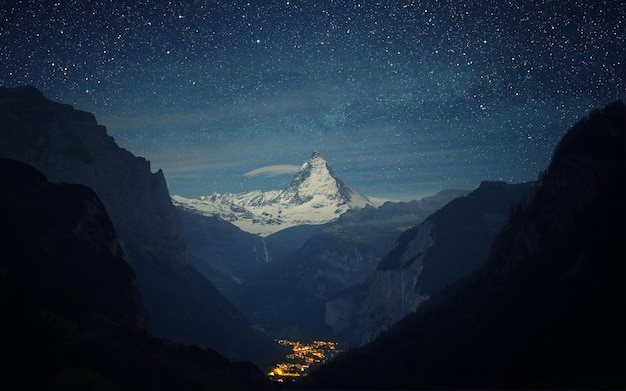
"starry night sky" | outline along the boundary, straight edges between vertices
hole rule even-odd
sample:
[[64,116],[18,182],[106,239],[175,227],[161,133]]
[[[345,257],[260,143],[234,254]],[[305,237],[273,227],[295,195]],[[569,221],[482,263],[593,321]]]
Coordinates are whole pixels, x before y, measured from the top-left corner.
[[[398,1],[117,1],[3,1],[0,7],[0,86],[34,85],[50,98],[94,113],[119,145],[151,161],[153,172],[162,167],[171,193],[193,198],[214,192],[239,192],[250,189],[279,189],[285,187],[292,175],[291,165],[300,166],[316,148],[328,160],[337,176],[366,195],[409,200],[447,188],[474,189],[482,180],[531,181],[547,166],[554,146],[570,125],[590,110],[626,96],[626,6],[623,1],[580,0]],[[257,169],[273,165],[287,165],[278,170]]]

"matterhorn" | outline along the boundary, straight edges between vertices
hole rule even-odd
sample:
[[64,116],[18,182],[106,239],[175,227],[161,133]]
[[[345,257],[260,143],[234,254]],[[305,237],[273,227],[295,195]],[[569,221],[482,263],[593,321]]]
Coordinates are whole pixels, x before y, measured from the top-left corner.
[[244,231],[264,237],[293,226],[322,224],[335,220],[347,210],[362,208],[368,205],[373,206],[370,200],[335,177],[330,166],[318,151],[313,151],[310,160],[304,163],[285,189],[269,191],[252,190],[237,194],[229,193],[222,194],[216,193],[196,199],[189,199],[176,195],[172,196],[173,203],[188,211],[208,216],[216,216],[235,225]]

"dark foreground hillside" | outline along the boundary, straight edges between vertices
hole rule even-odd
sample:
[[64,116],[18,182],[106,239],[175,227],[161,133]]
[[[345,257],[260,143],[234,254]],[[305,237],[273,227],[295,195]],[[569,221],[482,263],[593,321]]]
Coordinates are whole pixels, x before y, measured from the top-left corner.
[[104,126],[99,125],[92,114],[75,109],[71,106],[50,100],[32,86],[0,87],[0,157],[19,161],[33,167],[46,176],[51,183],[69,183],[85,185],[91,189],[102,203],[113,226],[125,259],[135,272],[137,286],[150,319],[152,335],[185,344],[209,347],[234,360],[252,360],[260,366],[271,365],[276,343],[251,326],[243,314],[228,300],[189,262],[187,245],[182,234],[179,218],[172,203],[162,170],[151,173],[150,162],[118,146]]
[[625,157],[626,111],[623,102],[616,102],[582,120],[568,131],[556,148],[550,166],[540,178],[530,202],[513,210],[511,219],[495,240],[487,263],[472,276],[449,287],[373,342],[360,349],[347,353],[313,374],[303,386],[334,389],[339,388],[369,389],[384,388],[418,389],[461,388],[495,388],[626,389],[626,339],[625,244],[626,230]]
[[135,273],[124,259],[115,232],[102,203],[93,191],[82,185],[52,184],[32,167],[16,161],[0,159],[0,212],[4,231],[0,238],[0,325],[2,364],[0,368],[0,389],[57,389],[61,390],[142,389],[246,389],[270,388],[262,372],[251,364],[231,362],[212,350],[175,344],[152,338],[148,334],[149,322],[136,286]]

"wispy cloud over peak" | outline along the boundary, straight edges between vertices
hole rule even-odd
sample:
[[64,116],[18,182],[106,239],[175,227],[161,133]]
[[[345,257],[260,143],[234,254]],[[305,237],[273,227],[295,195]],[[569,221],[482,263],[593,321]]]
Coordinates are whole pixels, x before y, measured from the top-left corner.
[[268,176],[271,177],[288,174],[293,174],[297,172],[301,167],[296,165],[272,165],[270,166],[266,166],[255,169],[248,172],[243,175],[249,177],[260,175]]

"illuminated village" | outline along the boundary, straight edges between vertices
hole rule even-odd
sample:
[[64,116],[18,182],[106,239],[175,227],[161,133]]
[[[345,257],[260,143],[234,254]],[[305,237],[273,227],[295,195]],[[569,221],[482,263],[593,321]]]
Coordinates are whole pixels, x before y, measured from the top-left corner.
[[310,369],[325,362],[333,357],[341,351],[337,349],[337,342],[319,341],[314,341],[311,343],[305,343],[280,339],[276,341],[282,346],[292,346],[292,353],[288,354],[285,361],[278,364],[268,372],[268,377],[275,381],[282,382],[290,380],[292,381],[299,377],[307,375]]

